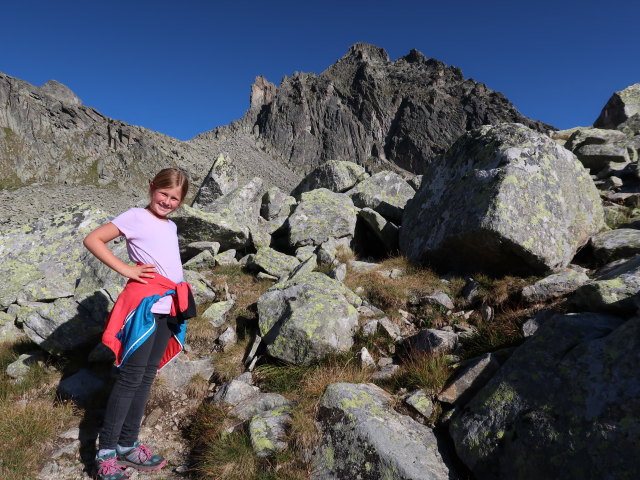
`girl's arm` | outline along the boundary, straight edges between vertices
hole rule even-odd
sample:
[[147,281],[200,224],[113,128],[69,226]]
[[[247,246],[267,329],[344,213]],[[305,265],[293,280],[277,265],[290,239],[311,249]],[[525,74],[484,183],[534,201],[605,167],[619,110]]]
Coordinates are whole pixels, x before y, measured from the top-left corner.
[[118,273],[125,277],[145,284],[148,282],[142,278],[154,278],[155,266],[150,264],[132,266],[122,261],[115,256],[107,246],[106,243],[120,236],[120,230],[112,223],[110,222],[99,227],[87,235],[83,242],[84,246],[97,258],[106,265]]

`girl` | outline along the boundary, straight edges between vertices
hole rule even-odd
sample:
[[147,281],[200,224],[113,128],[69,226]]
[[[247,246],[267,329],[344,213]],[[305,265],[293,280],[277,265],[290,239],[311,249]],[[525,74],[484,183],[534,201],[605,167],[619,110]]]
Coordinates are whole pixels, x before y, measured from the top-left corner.
[[[98,479],[117,480],[130,478],[124,470],[127,466],[146,471],[158,470],[166,464],[166,460],[138,441],[140,425],[152,383],[157,371],[181,351],[184,339],[186,319],[195,315],[195,306],[189,284],[184,281],[178,243],[176,225],[166,217],[177,209],[187,194],[188,180],[182,172],[169,167],[160,171],[150,183],[149,192],[150,202],[145,208],[132,208],[90,233],[84,240],[85,247],[102,262],[129,280],[110,313],[102,340],[115,354],[118,376],[107,403],[104,421],[99,438],[99,450],[96,458]],[[136,265],[132,266],[121,261],[110,251],[106,243],[121,235],[126,238],[129,257]]]

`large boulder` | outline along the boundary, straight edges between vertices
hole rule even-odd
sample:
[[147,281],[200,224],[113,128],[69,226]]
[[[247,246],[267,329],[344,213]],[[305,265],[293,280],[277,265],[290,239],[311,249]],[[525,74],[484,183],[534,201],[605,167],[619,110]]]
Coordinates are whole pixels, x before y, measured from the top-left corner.
[[636,83],[620,91],[615,92],[604,107],[600,115],[594,123],[594,127],[609,129],[613,129],[634,115],[640,113],[640,83]]
[[220,154],[212,166],[199,189],[192,204],[193,207],[201,209],[212,203],[218,198],[231,192],[238,187],[238,181],[236,168],[228,156],[225,158],[224,154]]
[[320,188],[309,192],[303,193],[300,202],[290,216],[284,226],[288,234],[288,247],[293,248],[309,245],[320,245],[330,238],[353,237],[357,218],[357,210],[347,195],[336,193],[324,188]]
[[406,204],[415,194],[415,190],[398,174],[390,171],[382,171],[366,179],[359,183],[352,189],[347,192],[351,197],[355,206],[362,208],[370,208],[381,214],[384,217],[398,224],[402,221],[403,212]]
[[407,205],[400,233],[400,250],[412,261],[432,264],[436,266],[468,271],[481,269],[498,272],[537,274],[564,267],[570,262],[579,247],[604,226],[603,210],[598,193],[588,173],[572,153],[558,145],[546,136],[533,131],[520,124],[503,124],[495,126],[484,126],[461,137],[441,161],[433,164],[421,189]]
[[214,241],[220,243],[221,250],[236,248],[243,248],[249,246],[251,237],[250,229],[257,224],[262,193],[262,180],[258,176],[246,184],[221,197],[217,198],[214,202],[204,206],[202,210],[183,205],[172,218],[178,227],[178,232],[182,243],[189,243],[197,241]]
[[381,479],[412,480],[450,479],[450,472],[441,455],[437,441],[431,429],[408,416],[397,413],[392,406],[392,397],[382,389],[372,384],[335,383],[328,386],[319,404],[317,420],[321,431],[322,441],[314,460],[314,472],[311,478],[315,480],[346,479],[377,480]]
[[361,301],[357,296],[341,283],[319,272],[297,275],[292,279],[275,285],[258,299],[258,309],[260,333],[270,355],[279,359],[295,364],[307,364],[333,353],[346,352],[353,344],[353,338],[358,326],[358,314],[356,308]]
[[370,176],[366,172],[363,167],[355,163],[347,161],[329,160],[319,166],[306,176],[296,188],[291,193],[298,198],[302,193],[320,188],[326,188],[334,192],[343,193],[360,181]]
[[77,280],[83,267],[81,257],[86,251],[82,244],[82,240],[89,232],[110,220],[110,216],[104,212],[92,208],[85,204],[79,204],[51,217],[44,217],[20,228],[14,229],[0,235],[0,281],[2,286],[0,290],[0,309],[4,309],[18,300],[22,302],[37,301],[50,301],[62,297],[73,296]]
[[483,389],[453,417],[449,429],[459,457],[478,479],[516,479],[637,478],[640,471],[637,459],[637,446],[640,442],[640,425],[637,414],[640,409],[640,381],[636,368],[640,359],[640,318],[624,319],[591,313],[552,316],[545,321],[534,335],[518,348]]

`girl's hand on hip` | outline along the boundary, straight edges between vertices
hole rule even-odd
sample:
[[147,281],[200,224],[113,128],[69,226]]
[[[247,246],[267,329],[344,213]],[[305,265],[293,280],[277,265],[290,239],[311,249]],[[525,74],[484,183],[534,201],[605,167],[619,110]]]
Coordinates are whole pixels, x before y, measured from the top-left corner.
[[152,274],[156,273],[156,271],[154,264],[145,264],[143,265],[128,266],[127,270],[122,274],[127,278],[145,284],[149,283],[143,278],[152,278],[156,277]]

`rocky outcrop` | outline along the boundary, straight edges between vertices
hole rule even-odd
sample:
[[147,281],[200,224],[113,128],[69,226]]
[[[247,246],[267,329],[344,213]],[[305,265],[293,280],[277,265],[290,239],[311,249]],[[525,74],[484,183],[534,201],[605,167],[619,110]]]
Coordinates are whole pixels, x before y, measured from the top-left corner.
[[443,161],[436,164],[426,173],[422,188],[406,206],[400,234],[400,249],[411,260],[446,268],[542,273],[568,265],[578,249],[604,226],[602,206],[596,189],[587,172],[572,154],[546,137],[520,124],[504,124],[497,126],[485,126],[463,136],[447,153]]
[[611,129],[616,128],[622,123],[627,121],[633,116],[640,113],[640,83],[636,83],[618,92],[615,92],[604,107],[600,115],[594,123],[594,127],[599,128]]
[[640,407],[638,394],[639,382],[633,371],[639,359],[640,319],[635,318],[628,320],[590,313],[555,316],[545,321],[535,335],[518,348],[493,378],[452,420],[450,430],[459,456],[478,478],[487,479],[512,478],[517,479],[632,478],[638,475],[635,447],[640,441],[640,431],[635,413]]
[[276,91],[271,102],[262,102],[262,108],[255,124],[264,148],[284,161],[307,171],[329,159],[354,161],[369,166],[397,165],[403,169],[419,173],[438,155],[443,153],[464,132],[482,125],[506,122],[520,122],[540,131],[551,128],[523,117],[504,96],[471,79],[464,79],[461,71],[413,50],[407,55],[392,62],[384,50],[376,46],[360,43],[352,46],[345,56],[319,75],[299,73],[284,79]]

